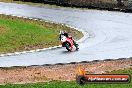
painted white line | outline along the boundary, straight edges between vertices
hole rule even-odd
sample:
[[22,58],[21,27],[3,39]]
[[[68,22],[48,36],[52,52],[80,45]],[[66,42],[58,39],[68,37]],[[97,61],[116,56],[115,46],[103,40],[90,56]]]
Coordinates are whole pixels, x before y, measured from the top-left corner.
[[37,19],[32,19],[35,20],[39,20]]
[[29,18],[27,17],[22,17],[25,18]]
[[16,17],[22,18],[22,16],[18,16]]
[[10,15],[13,16],[17,16],[15,15]]
[[2,57],[6,55],[2,54],[1,53],[0,57]]
[[[14,52],[14,54],[18,55],[19,54],[22,52]],[[6,54],[5,53],[5,55],[6,55]]]
[[34,18],[27,18],[31,20]]

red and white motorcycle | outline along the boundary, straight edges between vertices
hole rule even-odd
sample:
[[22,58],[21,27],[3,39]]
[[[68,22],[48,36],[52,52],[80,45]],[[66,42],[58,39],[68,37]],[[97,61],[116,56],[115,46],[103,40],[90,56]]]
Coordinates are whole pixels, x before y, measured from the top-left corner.
[[75,45],[74,41],[71,36],[69,37],[67,37],[65,36],[63,31],[60,31],[60,39],[62,46],[62,47],[66,47],[67,50],[70,51],[74,50],[76,48],[76,50],[80,49],[78,48],[78,44],[77,43],[75,47]]

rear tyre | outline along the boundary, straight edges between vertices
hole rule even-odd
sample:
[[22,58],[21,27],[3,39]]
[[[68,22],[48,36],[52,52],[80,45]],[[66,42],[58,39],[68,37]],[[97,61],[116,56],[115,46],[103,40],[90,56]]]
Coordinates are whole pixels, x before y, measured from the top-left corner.
[[67,42],[66,41],[65,46],[68,51],[71,51],[71,47],[69,43]]

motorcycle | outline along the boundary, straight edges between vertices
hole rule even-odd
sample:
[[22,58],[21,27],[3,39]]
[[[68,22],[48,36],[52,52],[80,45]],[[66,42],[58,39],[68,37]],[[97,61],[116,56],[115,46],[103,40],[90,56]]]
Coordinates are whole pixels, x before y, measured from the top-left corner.
[[69,37],[67,37],[65,36],[63,31],[60,31],[60,39],[62,46],[62,47],[66,47],[67,50],[71,52],[71,51],[75,49],[74,48],[75,46],[77,51],[79,48],[78,49],[78,44],[76,44],[76,47],[74,41],[71,36]]

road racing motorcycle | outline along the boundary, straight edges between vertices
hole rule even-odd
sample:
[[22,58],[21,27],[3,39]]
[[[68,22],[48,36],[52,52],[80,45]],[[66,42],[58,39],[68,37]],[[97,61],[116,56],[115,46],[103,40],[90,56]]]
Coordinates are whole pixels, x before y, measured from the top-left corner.
[[67,47],[65,48],[69,51],[71,51],[75,50],[76,47],[76,50],[80,49],[78,48],[78,44],[77,43],[75,47],[75,44],[75,43],[72,37],[71,36],[69,37],[70,36],[67,37],[65,36],[63,31],[60,31],[59,35],[60,33],[60,39],[62,46],[63,47]]

